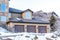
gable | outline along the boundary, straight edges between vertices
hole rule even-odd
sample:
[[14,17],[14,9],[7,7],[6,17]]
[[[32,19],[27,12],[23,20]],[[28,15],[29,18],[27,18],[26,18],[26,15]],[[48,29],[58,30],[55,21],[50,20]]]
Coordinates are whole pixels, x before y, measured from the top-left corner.
[[28,11],[32,13],[33,13],[33,11],[29,9],[26,10],[22,12],[28,12]]

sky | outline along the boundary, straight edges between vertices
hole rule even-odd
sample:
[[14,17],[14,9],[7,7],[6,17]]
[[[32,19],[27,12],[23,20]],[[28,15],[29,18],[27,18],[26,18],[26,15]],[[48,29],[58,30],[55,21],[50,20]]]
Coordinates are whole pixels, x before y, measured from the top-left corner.
[[42,10],[42,11],[46,12],[50,12],[55,11],[53,12],[57,13],[57,14],[60,18],[60,0],[10,0],[9,3],[9,7],[10,7],[22,10],[30,9],[35,12]]

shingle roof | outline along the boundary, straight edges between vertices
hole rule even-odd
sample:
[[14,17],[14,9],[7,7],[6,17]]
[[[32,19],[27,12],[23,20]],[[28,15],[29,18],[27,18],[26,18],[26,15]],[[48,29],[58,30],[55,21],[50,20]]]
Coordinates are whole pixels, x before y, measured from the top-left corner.
[[34,20],[36,19],[32,20],[20,19],[21,20],[13,19],[15,20],[11,20],[8,22],[20,23],[29,23],[40,24],[49,24],[49,21],[39,20]]
[[13,8],[9,8],[9,13],[19,13],[23,11],[21,10],[20,10]]
[[29,9],[25,10],[22,12],[31,11],[33,14],[33,11]]

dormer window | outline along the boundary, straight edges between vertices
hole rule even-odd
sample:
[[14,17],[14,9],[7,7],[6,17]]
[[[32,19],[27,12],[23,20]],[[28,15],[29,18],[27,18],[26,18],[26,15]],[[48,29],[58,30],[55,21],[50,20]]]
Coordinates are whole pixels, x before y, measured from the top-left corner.
[[31,19],[31,12],[25,12],[25,18],[27,19]]
[[29,9],[28,9],[22,12],[22,18],[24,19],[31,20],[32,18],[32,13],[34,12]]

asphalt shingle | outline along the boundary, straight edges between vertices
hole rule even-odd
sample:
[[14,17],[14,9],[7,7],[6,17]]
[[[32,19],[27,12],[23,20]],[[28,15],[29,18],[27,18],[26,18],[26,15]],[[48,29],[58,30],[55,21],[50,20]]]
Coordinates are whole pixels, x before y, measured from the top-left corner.
[[21,10],[20,10],[13,8],[9,8],[9,13],[19,13],[23,11]]

